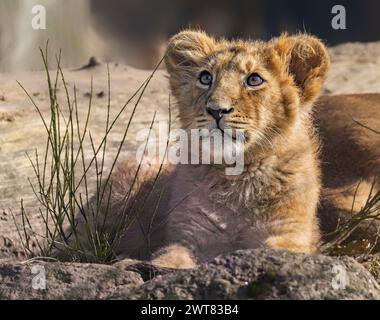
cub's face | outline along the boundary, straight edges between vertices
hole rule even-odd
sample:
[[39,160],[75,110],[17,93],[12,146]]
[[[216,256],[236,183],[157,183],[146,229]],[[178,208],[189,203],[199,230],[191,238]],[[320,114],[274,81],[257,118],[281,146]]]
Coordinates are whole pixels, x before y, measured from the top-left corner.
[[303,114],[308,112],[312,103],[316,98],[324,81],[329,64],[328,54],[323,44],[317,39],[308,35],[282,36],[269,42],[218,41],[201,32],[185,31],[176,35],[171,39],[166,56],[166,64],[170,79],[171,89],[178,102],[181,122],[184,128],[216,130],[232,132],[235,139],[235,129],[245,130],[243,136],[246,145],[251,146],[257,145],[268,146],[276,135],[283,135],[301,119]]

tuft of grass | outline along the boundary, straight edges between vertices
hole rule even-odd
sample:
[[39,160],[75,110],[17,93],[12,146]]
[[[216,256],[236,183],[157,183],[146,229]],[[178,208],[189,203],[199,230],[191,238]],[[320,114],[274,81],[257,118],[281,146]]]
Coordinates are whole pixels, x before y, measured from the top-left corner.
[[[107,112],[103,137],[100,143],[96,145],[89,129],[89,124],[92,108],[93,85],[91,80],[91,89],[87,112],[84,122],[79,117],[77,101],[77,90],[75,85],[71,96],[61,66],[61,52],[56,58],[57,66],[54,76],[50,75],[48,63],[48,45],[45,51],[40,50],[46,73],[50,104],[50,118],[46,119],[41,110],[27,90],[19,83],[38,113],[46,132],[46,142],[44,151],[41,155],[36,149],[34,156],[27,154],[34,171],[36,183],[28,179],[34,195],[40,206],[38,213],[43,222],[43,234],[36,232],[31,222],[31,214],[26,210],[22,198],[20,207],[21,213],[18,220],[12,213],[25,253],[29,258],[40,257],[65,256],[66,260],[73,261],[105,263],[110,263],[116,258],[115,252],[121,240],[138,213],[132,213],[125,209],[120,218],[113,227],[114,234],[107,233],[104,227],[108,212],[100,214],[100,208],[110,208],[110,197],[104,190],[112,190],[111,176],[114,171],[137,107],[149,83],[163,60],[156,67],[151,74],[128,100],[113,119],[111,119],[111,96],[110,73],[107,65],[108,85],[108,97]],[[136,97],[130,118],[126,126],[109,170],[107,170],[105,161],[109,136],[117,121],[123,112]],[[90,175],[96,177],[95,188],[95,205],[90,204]],[[128,208],[127,203],[140,171],[139,166],[124,202],[123,208]],[[78,215],[80,215],[85,224],[86,233],[84,238],[78,234]],[[63,106],[57,96],[59,82],[63,86],[66,102]],[[147,199],[152,193],[161,170],[162,163],[151,189],[147,194]],[[88,152],[84,147],[86,143],[91,145],[91,154],[88,160]],[[155,119],[154,114],[151,124],[151,130]]]
[[377,257],[375,257],[371,260],[370,264],[369,269],[370,272],[379,283],[380,279],[380,262]]
[[350,237],[359,227],[363,227],[365,224],[365,230],[368,230],[376,222],[380,221],[380,191],[374,192],[374,190],[376,183],[376,179],[374,179],[371,189],[365,204],[358,212],[354,213],[354,207],[357,192],[360,186],[360,182],[357,186],[354,196],[351,211],[349,218],[344,221],[339,223],[336,229],[328,235],[329,240],[321,246],[321,252],[330,255],[348,255],[369,254],[376,251],[379,251],[378,242],[380,236],[379,227],[376,235],[370,235],[369,239],[365,238],[358,240],[350,241]]

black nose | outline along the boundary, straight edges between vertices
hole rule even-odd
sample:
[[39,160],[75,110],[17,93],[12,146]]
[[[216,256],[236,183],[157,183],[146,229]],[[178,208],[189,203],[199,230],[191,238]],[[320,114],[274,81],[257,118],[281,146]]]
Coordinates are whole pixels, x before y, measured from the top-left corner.
[[226,109],[207,107],[207,111],[218,123],[225,113],[226,114],[230,113],[234,110],[232,109],[234,108]]

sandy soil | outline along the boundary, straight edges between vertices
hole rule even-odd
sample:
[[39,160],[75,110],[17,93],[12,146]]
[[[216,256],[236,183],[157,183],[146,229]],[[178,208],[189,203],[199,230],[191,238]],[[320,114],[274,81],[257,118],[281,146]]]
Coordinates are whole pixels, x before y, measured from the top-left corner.
[[[19,80],[36,101],[47,116],[49,107],[45,72],[15,74],[0,74],[0,258],[10,256],[19,256],[21,251],[17,233],[10,211],[17,215],[20,210],[20,201],[22,197],[29,211],[35,213],[38,207],[28,182],[28,176],[33,181],[33,170],[25,153],[33,155],[36,149],[42,150],[46,140],[44,129],[36,111],[16,81]],[[380,42],[366,44],[354,43],[344,44],[330,49],[332,60],[332,68],[324,89],[324,94],[359,93],[380,92]],[[90,122],[90,129],[95,141],[99,141],[104,129],[107,105],[107,70],[105,64],[92,69],[79,71],[63,70],[71,92],[75,83],[78,90],[78,104],[81,118],[86,115],[89,96],[91,75],[94,83],[93,116]],[[156,119],[167,118],[169,95],[164,71],[159,70],[153,78],[137,109],[125,147],[124,158],[127,154],[134,155],[135,135],[140,128],[148,128],[155,111],[159,111]],[[111,118],[115,115],[132,94],[149,75],[150,71],[137,70],[127,66],[114,64],[110,66],[111,80]],[[117,149],[117,142],[121,137],[121,133],[130,116],[132,102],[120,119],[111,137],[111,142],[105,167],[109,165]],[[37,228],[41,227],[41,220],[36,215],[31,221]],[[64,89],[60,86],[60,99],[64,102]]]

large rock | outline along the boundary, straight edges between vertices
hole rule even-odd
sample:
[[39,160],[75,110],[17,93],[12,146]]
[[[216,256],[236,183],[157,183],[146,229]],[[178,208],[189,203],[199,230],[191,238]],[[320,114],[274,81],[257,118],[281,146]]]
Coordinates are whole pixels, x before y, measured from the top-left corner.
[[[119,268],[107,265],[93,264],[61,263],[53,263],[39,262],[24,264],[17,262],[0,262],[0,299],[106,299],[116,294],[128,297],[131,290],[136,286],[143,284],[143,281],[140,275],[131,271],[124,271]],[[43,276],[43,268],[45,271],[45,284],[41,281]]]
[[148,299],[380,299],[380,286],[366,269],[353,259],[348,257],[336,258],[319,255],[308,255],[291,253],[283,251],[261,250],[242,250],[228,255],[219,256],[211,262],[201,266],[197,270],[184,271],[158,276],[151,281],[136,289],[132,294],[133,298]]
[[[24,264],[19,262],[0,261],[0,299],[380,299],[380,286],[368,271],[352,258],[336,258],[319,255],[311,256],[286,252],[260,249],[261,250],[242,250],[226,255],[221,255],[209,263],[200,266],[196,269],[190,270],[149,272],[148,263],[129,266],[124,270],[120,267],[96,264],[58,263],[37,262]],[[41,274],[42,267],[45,269],[46,289],[37,289],[44,282],[36,281]]]

